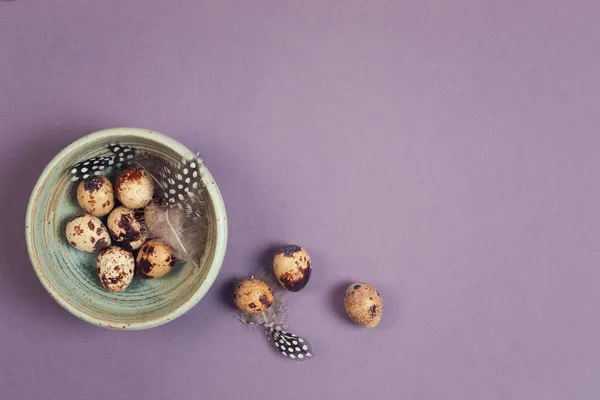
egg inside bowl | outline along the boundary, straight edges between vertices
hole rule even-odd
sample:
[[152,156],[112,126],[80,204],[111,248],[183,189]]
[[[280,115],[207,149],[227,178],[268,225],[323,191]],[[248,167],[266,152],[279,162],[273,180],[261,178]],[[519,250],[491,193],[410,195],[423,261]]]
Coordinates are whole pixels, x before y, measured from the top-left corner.
[[100,283],[96,269],[97,254],[78,251],[69,244],[65,237],[65,226],[72,217],[84,213],[76,199],[76,184],[72,182],[71,168],[78,163],[91,158],[110,155],[109,144],[117,143],[122,146],[131,146],[140,152],[173,163],[192,158],[194,154],[187,148],[170,137],[153,131],[136,128],[114,128],[93,133],[78,140],[61,151],[46,167],[33,190],[29,202],[26,217],[26,237],[28,250],[33,267],[39,279],[50,295],[63,307],[77,317],[98,326],[115,329],[146,329],[166,323],[182,315],[196,304],[208,291],[220,270],[225,253],[227,241],[227,225],[225,208],[220,192],[209,171],[204,165],[200,165],[199,183],[202,187],[201,196],[205,243],[200,263],[177,263],[169,274],[159,279],[135,279],[125,291],[116,293],[106,291]]

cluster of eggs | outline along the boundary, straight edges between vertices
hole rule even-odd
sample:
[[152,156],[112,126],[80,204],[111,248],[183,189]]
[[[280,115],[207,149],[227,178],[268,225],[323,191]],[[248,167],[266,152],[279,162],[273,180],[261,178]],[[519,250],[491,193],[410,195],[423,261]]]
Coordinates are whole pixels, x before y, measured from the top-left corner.
[[[273,261],[273,272],[279,284],[284,288],[292,292],[297,292],[305,288],[311,276],[312,270],[312,264],[308,252],[300,246],[290,245],[282,248],[276,252]],[[344,307],[351,320],[362,327],[373,328],[379,324],[382,316],[382,300],[378,291],[371,285],[364,283],[354,283],[347,288],[344,298]],[[266,282],[255,278],[249,278],[239,282],[236,286],[233,295],[234,305],[242,312],[250,314],[263,312],[273,305],[274,301],[273,291]]]
[[[81,182],[77,188],[77,200],[82,209],[87,212],[71,219],[66,226],[66,236],[68,241],[74,248],[86,252],[99,253],[96,266],[100,282],[105,289],[112,292],[120,292],[126,289],[132,281],[134,274],[140,278],[149,279],[162,277],[172,269],[174,262],[173,251],[168,245],[161,241],[153,239],[149,240],[145,225],[143,208],[153,201],[154,191],[154,184],[152,176],[145,169],[136,167],[127,169],[121,173],[115,181],[114,190],[111,181],[103,176],[95,176]],[[106,217],[106,226],[100,218]],[[116,206],[116,200],[121,204]],[[137,258],[133,255],[137,251]]]

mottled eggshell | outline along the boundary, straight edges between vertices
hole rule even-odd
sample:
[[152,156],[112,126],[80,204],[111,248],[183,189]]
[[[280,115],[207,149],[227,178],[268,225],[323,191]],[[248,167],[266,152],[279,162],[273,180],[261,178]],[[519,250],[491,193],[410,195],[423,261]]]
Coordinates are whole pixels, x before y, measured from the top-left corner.
[[250,278],[242,281],[237,284],[234,293],[233,298],[235,306],[241,311],[245,313],[257,313],[262,312],[269,308],[274,302],[274,296],[272,290],[264,281],[252,278]]
[[154,189],[154,185],[152,177],[144,168],[128,168],[117,178],[115,186],[116,195],[119,201],[125,206],[131,209],[135,209],[143,207],[150,202],[153,196]]
[[364,283],[354,283],[348,287],[345,294],[344,301],[345,310],[353,322],[364,327],[373,328],[379,324],[382,316],[382,300],[378,291],[371,285]]
[[312,270],[311,260],[309,255],[304,248],[294,245],[289,245],[284,247],[275,254],[273,264],[274,274],[281,286],[293,292],[301,291],[307,284],[310,278]]
[[124,206],[119,206],[112,211],[108,217],[107,223],[108,229],[114,241],[128,250],[136,250],[140,248],[147,239],[147,235],[145,231],[145,224],[143,212],[130,209]]
[[120,292],[126,289],[131,282],[133,277],[135,264],[133,255],[128,251],[116,246],[110,246],[100,252],[96,265],[99,278],[101,283],[104,288],[111,292]]
[[170,246],[163,242],[158,240],[150,240],[143,245],[138,254],[136,262],[137,263],[136,274],[139,278],[146,279],[160,278],[170,272],[174,264],[173,252]]
[[94,176],[83,181],[78,185],[77,192],[77,200],[82,209],[95,216],[100,217],[108,215],[115,205],[114,195],[112,183],[106,178],[102,176]]
[[100,219],[88,214],[76,216],[66,224],[66,237],[69,243],[74,247],[79,250],[87,252],[98,252],[111,245],[111,240],[108,231]]

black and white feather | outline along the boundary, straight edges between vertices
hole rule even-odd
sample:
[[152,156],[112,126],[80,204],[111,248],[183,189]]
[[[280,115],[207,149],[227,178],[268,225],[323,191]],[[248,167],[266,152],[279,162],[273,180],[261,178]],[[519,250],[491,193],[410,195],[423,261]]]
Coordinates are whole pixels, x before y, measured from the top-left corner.
[[149,237],[163,240],[173,248],[174,254],[178,260],[200,264],[204,249],[206,237],[206,221],[204,217],[205,208],[202,199],[202,192],[204,188],[201,178],[202,161],[195,156],[175,162],[151,155],[143,152],[131,160],[131,164],[146,169],[152,177],[158,190],[155,194],[158,198],[145,207],[145,218]]
[[178,162],[173,162],[139,151],[130,146],[125,146],[118,143],[112,143],[107,146],[111,154],[107,155],[94,157],[76,164],[71,170],[72,181],[77,181],[88,178],[94,175],[100,175],[113,168],[119,169],[131,166],[140,166],[148,170],[161,190],[164,198],[170,207],[174,206],[186,211],[187,215],[193,217],[198,223],[199,213],[194,211],[196,205],[201,207],[202,203],[201,199],[203,187],[201,177],[201,169],[203,162],[197,155],[189,158],[183,158]]
[[274,304],[263,312],[250,314],[239,312],[239,318],[245,324],[252,325],[264,325],[266,336],[273,344],[278,353],[292,360],[302,361],[312,358],[314,353],[311,346],[310,342],[294,334],[284,330],[285,322],[288,312],[285,302],[285,291],[277,282],[272,272],[262,268],[257,271],[252,277],[264,281],[272,289],[274,297]]
[[266,269],[261,268],[252,275],[251,278],[259,279],[267,284],[273,292],[274,300],[273,304],[263,312],[250,314],[246,313],[240,311],[238,314],[239,318],[244,324],[253,325],[283,325],[287,316],[287,309],[285,303],[285,292],[276,281],[272,273],[269,273]]
[[122,146],[117,143],[107,145],[112,154],[104,156],[100,156],[91,158],[82,162],[78,163],[71,168],[72,181],[77,181],[89,178],[89,177],[103,174],[112,168],[120,168],[130,162],[135,156],[135,148],[128,146]]
[[265,332],[269,341],[272,341],[276,349],[284,356],[294,360],[302,361],[313,357],[313,352],[310,343],[301,337],[297,336],[297,335],[283,330],[283,328],[279,325],[274,325],[270,324],[265,326]]
[[101,155],[81,162],[75,165],[71,171],[73,181],[77,181],[105,173],[112,169],[118,172],[123,169],[131,167],[142,167],[149,172],[155,183],[155,195],[164,201],[152,201],[145,209],[145,218],[149,237],[163,240],[172,247],[176,258],[180,261],[191,262],[195,264],[200,264],[204,249],[206,234],[202,196],[203,186],[201,173],[203,164],[202,160],[195,155],[175,161],[157,156],[147,152],[117,143],[107,145],[110,155]]
[[203,188],[201,180],[201,170],[202,160],[197,157],[189,159],[182,158],[179,163],[164,164],[158,169],[159,184],[163,192],[163,195],[169,206],[175,206],[182,210],[193,217],[194,204],[201,205],[201,197]]

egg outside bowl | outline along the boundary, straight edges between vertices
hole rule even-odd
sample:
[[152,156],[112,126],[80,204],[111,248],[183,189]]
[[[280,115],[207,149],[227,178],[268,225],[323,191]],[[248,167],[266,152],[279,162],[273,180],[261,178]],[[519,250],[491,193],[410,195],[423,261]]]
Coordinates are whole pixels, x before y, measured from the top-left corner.
[[219,272],[225,255],[227,240],[227,224],[225,207],[219,190],[207,168],[202,164],[200,177],[204,186],[203,197],[207,230],[205,250],[199,265],[177,264],[171,272],[163,278],[146,280],[136,278],[124,292],[111,293],[102,288],[95,268],[97,254],[78,251],[69,245],[65,237],[65,225],[70,218],[83,212],[80,208],[75,197],[75,185],[71,180],[70,171],[74,164],[96,156],[111,154],[107,145],[114,142],[175,162],[193,155],[190,150],[170,137],[153,131],[135,128],[115,128],[96,132],[81,138],[64,149],[48,164],[35,186],[30,198],[26,215],[26,238],[29,255],[35,272],[48,293],[64,308],[80,319],[101,327],[129,330],[147,329],[164,324],[182,315],[200,301],[210,288]]

